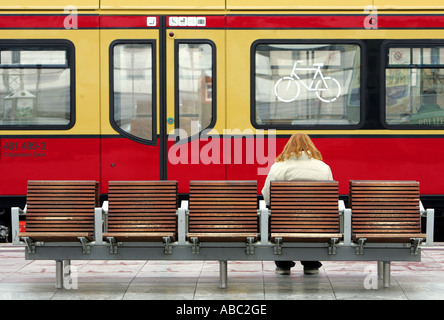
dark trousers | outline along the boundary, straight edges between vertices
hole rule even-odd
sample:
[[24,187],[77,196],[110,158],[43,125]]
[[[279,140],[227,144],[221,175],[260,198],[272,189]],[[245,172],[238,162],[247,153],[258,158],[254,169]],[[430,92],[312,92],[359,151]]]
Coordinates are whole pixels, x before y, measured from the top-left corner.
[[[276,266],[280,268],[288,269],[293,267],[295,266],[295,262],[291,261],[275,261]],[[301,263],[304,267],[311,268],[320,268],[322,265],[323,264],[318,261],[301,261]]]

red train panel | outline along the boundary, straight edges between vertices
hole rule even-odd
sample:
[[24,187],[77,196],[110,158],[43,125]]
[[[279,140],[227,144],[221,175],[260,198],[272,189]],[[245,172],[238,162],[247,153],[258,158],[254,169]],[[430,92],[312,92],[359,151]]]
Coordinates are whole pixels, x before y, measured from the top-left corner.
[[[0,172],[3,182],[0,186],[0,195],[26,195],[26,181],[38,179],[71,180],[94,179],[101,182],[101,192],[106,194],[108,181],[113,180],[159,180],[160,164],[159,147],[146,146],[130,140],[116,137],[116,138],[6,138],[1,139],[2,150]],[[331,167],[334,179],[340,181],[340,194],[348,194],[348,181],[356,179],[373,179],[416,180],[420,182],[422,195],[440,195],[444,189],[444,181],[439,178],[443,166],[436,160],[444,158],[444,149],[437,146],[444,145],[444,138],[426,138],[346,137],[312,138],[322,154],[326,163]],[[220,139],[216,142],[200,141],[183,145],[181,151],[187,150],[187,158],[178,159],[180,152],[174,154],[171,150],[168,168],[168,179],[179,180],[180,193],[187,193],[189,180],[218,180],[223,179],[258,180],[259,194],[266,177],[267,167],[273,163],[287,141],[288,137],[277,137],[276,142],[276,152],[267,148],[262,151],[256,139],[253,144],[244,137],[242,144],[242,157],[238,158],[235,139]],[[251,147],[248,143],[254,146],[254,156],[251,155]],[[263,145],[268,146],[268,140]]]

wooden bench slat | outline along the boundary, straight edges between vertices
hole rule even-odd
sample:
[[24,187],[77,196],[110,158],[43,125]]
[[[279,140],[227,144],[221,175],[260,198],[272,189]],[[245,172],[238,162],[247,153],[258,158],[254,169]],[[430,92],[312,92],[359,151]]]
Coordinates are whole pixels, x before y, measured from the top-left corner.
[[138,209],[141,210],[154,210],[159,209],[166,208],[169,210],[178,208],[177,207],[176,200],[172,200],[171,202],[165,202],[167,203],[157,201],[153,201],[152,203],[141,202],[139,206],[136,198],[136,201],[124,203],[118,203],[112,206],[117,209],[115,211],[122,210],[124,211],[128,209],[128,208],[136,210]]
[[109,226],[120,226],[125,227],[123,226],[130,225],[141,224],[149,226],[149,225],[158,224],[166,225],[173,224],[175,225],[176,223],[175,219],[129,219],[125,220],[121,219],[122,220],[115,220],[110,223],[109,222]]
[[283,238],[284,241],[311,242],[324,242],[330,240],[332,235],[335,238],[342,238],[342,234],[339,232],[338,189],[338,181],[271,181],[271,191],[270,195],[271,201],[271,221],[270,226],[272,242],[276,238]]
[[202,181],[202,183],[195,183],[195,181],[190,181],[190,187],[197,193],[210,193],[213,191],[219,190],[223,193],[227,193],[234,192],[237,190],[244,190],[248,191],[257,192],[257,189],[255,189],[254,184],[250,184],[253,182],[258,182],[253,180],[249,181],[239,181],[239,183],[230,183],[232,182],[237,182],[233,180],[227,180],[228,183],[224,183],[220,184],[218,181],[214,181],[208,180],[210,181]]
[[359,237],[366,237],[367,241],[376,242],[409,242],[411,238],[422,238],[419,205],[420,198],[419,189],[419,183],[416,181],[362,181],[352,180],[349,185],[350,191],[350,206],[352,210],[352,221],[353,237],[356,241]]
[[[382,214],[380,215],[361,215],[353,218],[356,222],[363,221],[374,221],[375,216],[377,219],[378,217],[378,221],[417,221],[417,217],[415,215],[411,214],[400,215],[398,214]],[[398,218],[399,215],[402,218]]]
[[199,223],[203,221],[209,221],[213,222],[218,221],[252,221],[257,223],[257,217],[249,216],[246,217],[241,215],[240,216],[236,216],[222,217],[218,215],[212,215],[214,216],[195,217],[191,223],[194,223],[198,222]]
[[[335,195],[335,190],[330,188],[327,189],[329,190],[316,190],[316,188],[293,189],[286,189],[274,188],[275,192],[279,192],[272,195],[272,197],[281,198],[282,198],[289,194],[293,195],[294,197],[315,198],[320,194],[328,198],[329,197],[334,197]],[[315,192],[317,193],[312,193]]]
[[130,242],[139,242],[150,241],[157,242],[164,237],[169,237],[173,239],[176,235],[176,231],[170,232],[162,230],[158,232],[154,231],[150,232],[139,231],[123,232],[121,231],[107,232],[103,234],[104,238],[111,237],[115,238],[116,241],[121,242],[127,241]]
[[220,215],[224,215],[223,216],[228,218],[233,217],[256,217],[257,219],[257,213],[252,213],[252,209],[238,210],[235,211],[231,210],[223,210],[219,209],[218,211],[211,210],[207,211],[200,210],[196,212],[193,213],[193,217],[197,218],[202,217],[216,217]]
[[252,194],[257,193],[257,190],[253,189],[247,189],[233,188],[230,192],[225,190],[218,191],[220,190],[216,189],[212,188],[214,189],[210,189],[205,192],[201,191],[200,192],[193,189],[194,194],[198,197],[212,197],[216,198],[220,196],[224,197],[233,195],[235,197],[245,197],[246,194]]
[[135,191],[139,191],[146,192],[146,190],[158,190],[160,194],[161,193],[169,193],[171,189],[171,187],[174,187],[174,184],[169,184],[167,183],[163,185],[160,185],[156,186],[155,183],[151,184],[141,185],[135,185],[127,186],[123,184],[126,182],[123,182],[118,185],[117,186],[113,180],[114,185],[109,186],[109,190],[113,191],[114,192],[127,194]]
[[231,208],[220,209],[220,207],[217,211],[210,209],[207,210],[201,209],[198,210],[193,213],[193,216],[199,217],[200,216],[221,215],[229,216],[232,215],[248,215],[246,216],[252,215],[252,208],[236,209],[235,211]]
[[331,221],[317,220],[301,220],[297,221],[285,220],[281,220],[277,221],[273,221],[273,228],[292,228],[296,226],[301,226],[299,227],[308,226],[319,228],[338,228],[339,224],[335,221],[329,220]]
[[222,224],[229,225],[237,226],[248,225],[256,225],[257,221],[252,220],[230,219],[222,219],[218,220],[194,220],[189,222],[190,229],[191,228],[197,228],[201,226],[207,226],[212,225],[214,226]]
[[289,234],[290,233],[282,233],[276,232],[271,234],[271,241],[275,241],[276,238],[281,238],[285,242],[327,242],[333,238],[342,239],[342,233],[314,233],[316,232],[310,233],[297,233],[297,232]]
[[[137,226],[138,225],[130,227],[126,226],[125,227],[121,226],[113,228],[110,228],[107,232],[111,234],[111,233],[116,232],[124,232],[128,233],[133,232],[162,232],[162,231],[174,233],[176,232],[176,228],[174,226],[170,227],[169,227],[165,225],[158,225],[160,226],[153,225],[149,226],[147,225]],[[161,238],[157,239],[160,240]]]
[[218,205],[223,208],[231,208],[244,207],[255,208],[257,207],[257,203],[248,203],[236,201],[214,201],[202,202],[200,201],[197,203],[190,204],[189,209],[193,208],[194,210],[199,209],[208,209],[209,206]]
[[[43,219],[41,220],[32,220],[33,227],[34,226],[40,226],[45,225],[50,226],[59,225],[63,228],[64,227],[68,228],[70,226],[75,226],[89,224],[94,220],[92,219],[85,220],[73,219],[59,219],[55,220],[53,219]],[[67,224],[68,222],[69,226],[64,226],[64,224]]]
[[19,238],[27,237],[33,239],[34,241],[55,242],[79,242],[78,237],[83,237],[90,241],[92,240],[93,236],[91,232],[82,232],[78,231],[72,232],[56,232],[44,231],[40,232],[36,231],[37,232],[23,232],[18,234]]
[[330,228],[325,227],[321,228],[316,226],[309,226],[305,227],[301,226],[296,226],[292,228],[290,228],[287,226],[281,226],[280,228],[278,227],[274,228],[272,233],[289,233],[287,234],[296,233],[307,233],[305,234],[314,233],[336,233],[334,232],[338,230],[335,228],[330,227]]
[[[65,232],[54,232],[52,228],[32,228],[26,231],[26,236],[32,239],[33,241],[37,241],[56,242],[60,241],[60,237],[54,236],[58,234],[62,235],[66,234],[71,233],[74,235],[72,236],[67,235],[63,238],[67,241],[72,242],[78,242],[80,237],[84,237],[88,239],[88,240],[92,240],[93,236],[93,229],[87,230],[83,228],[68,228],[63,231]],[[20,237],[25,236],[23,234],[18,236]]]
[[364,205],[366,206],[373,205],[373,206],[383,204],[391,205],[404,204],[404,203],[409,205],[414,204],[418,205],[420,199],[415,196],[414,198],[393,197],[387,198],[382,198],[378,197],[372,198],[358,198],[354,197],[353,200],[355,206]]
[[366,239],[370,242],[382,243],[387,242],[402,243],[406,243],[410,242],[414,238],[419,238],[426,239],[426,234],[414,233],[389,233],[391,234],[383,233],[378,233],[360,233],[354,234],[354,240],[362,239]]
[[201,241],[214,241],[233,242],[244,241],[248,238],[252,238],[256,241],[258,234],[255,232],[240,232],[236,233],[228,232],[223,232],[211,230],[206,231],[208,232],[189,232],[187,235],[189,239],[193,237],[197,238]]
[[193,203],[195,204],[199,203],[197,204],[212,202],[218,202],[223,203],[227,202],[231,203],[235,203],[244,204],[242,203],[249,204],[258,202],[256,200],[252,201],[251,198],[243,196],[241,197],[231,197],[231,193],[228,197],[223,197],[222,198],[220,194],[216,196],[206,197],[203,195],[193,196]]
[[99,202],[97,181],[28,181],[26,225],[26,232],[18,234],[21,237],[29,237],[36,241],[44,241],[48,242],[61,241],[74,241],[79,242],[78,237],[84,237],[91,240],[94,230],[94,210]]
[[419,212],[419,208],[418,210],[390,210],[386,209],[388,210],[357,210],[352,212],[357,215],[354,217],[368,217],[370,216],[379,214],[384,215],[388,214],[397,215],[400,217],[405,216],[411,216],[411,215]]
[[130,215],[136,217],[172,217],[176,218],[176,216],[171,213],[172,208],[165,209],[165,208],[159,209],[161,208],[139,209],[128,208],[124,209],[121,209],[115,210],[112,215],[116,218],[123,217],[127,217]]
[[283,212],[294,211],[295,208],[298,208],[297,212],[324,212],[328,213],[329,212],[333,212],[337,211],[338,207],[338,205],[334,206],[335,205],[325,206],[314,205],[310,206],[305,204],[303,205],[297,203],[293,203],[293,205],[287,205],[289,204],[281,205],[274,205],[274,211],[279,212]]
[[41,216],[41,213],[48,213],[49,216],[57,217],[58,216],[79,216],[88,217],[93,215],[88,211],[83,210],[79,209],[75,210],[76,209],[53,209],[55,210],[47,209],[42,209],[38,208],[40,209],[34,209],[29,215],[27,212],[27,219]]
[[231,233],[228,241],[245,241],[245,231],[252,237],[257,238],[258,230],[257,205],[257,181],[190,181],[190,187],[189,210],[189,231],[187,235],[189,239],[191,234],[199,234],[200,239],[215,241],[223,241],[227,240],[226,233]]
[[177,235],[177,219],[176,212],[178,205],[178,185],[177,181],[110,181],[108,195],[108,231],[104,234],[104,238],[109,237],[113,237],[118,241],[163,241],[163,237],[169,237],[174,241]]

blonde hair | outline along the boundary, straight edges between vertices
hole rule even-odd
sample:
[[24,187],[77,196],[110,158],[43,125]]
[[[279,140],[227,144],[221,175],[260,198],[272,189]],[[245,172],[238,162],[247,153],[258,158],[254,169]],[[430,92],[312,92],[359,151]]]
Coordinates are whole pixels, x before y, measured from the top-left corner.
[[322,161],[322,156],[308,135],[303,133],[297,133],[292,135],[287,143],[284,148],[281,154],[276,158],[276,162],[282,162],[290,158],[295,155],[298,159],[301,155],[304,151],[309,159],[313,158]]

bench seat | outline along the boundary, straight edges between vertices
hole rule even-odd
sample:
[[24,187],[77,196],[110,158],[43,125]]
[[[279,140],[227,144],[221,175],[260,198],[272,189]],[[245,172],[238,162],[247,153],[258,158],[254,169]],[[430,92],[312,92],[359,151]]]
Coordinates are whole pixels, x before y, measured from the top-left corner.
[[161,241],[165,237],[169,237],[174,241],[176,234],[175,232],[169,232],[171,233],[165,232],[113,232],[109,233],[104,233],[103,236],[104,238],[113,237],[116,241],[121,242],[149,242],[154,241],[152,242]]
[[426,234],[418,233],[402,233],[398,234],[392,233],[389,234],[385,233],[358,233],[353,235],[353,240],[356,241],[360,239],[366,239],[366,242],[381,243],[385,243],[389,242],[396,243],[409,243],[413,239],[421,239],[426,240]]
[[93,240],[93,232],[22,232],[17,235],[21,238],[29,238],[34,241],[53,242],[78,242],[78,238],[84,238],[89,241]]
[[196,238],[205,241],[245,242],[247,238],[251,238],[255,242],[258,237],[257,189],[257,181],[190,181],[190,187],[189,210],[189,230],[187,234],[187,239]]
[[352,219],[353,241],[357,241],[364,238],[366,242],[392,243],[407,243],[414,239],[426,239],[426,234],[421,233],[420,201],[419,182],[415,181],[400,181],[396,180],[390,181],[351,180],[349,186],[350,190],[349,205],[352,210]]
[[304,233],[272,233],[271,237],[271,241],[275,241],[275,239],[280,238],[286,242],[328,242],[332,239],[342,239],[343,235],[342,233],[308,233],[310,234]]
[[89,240],[93,240],[94,228],[94,211],[99,202],[98,195],[98,182],[94,181],[28,181],[26,220],[26,232],[17,233],[19,238],[29,238],[34,241],[55,242],[78,242],[80,237]]
[[339,219],[338,196],[338,181],[270,181],[270,196],[271,220],[270,225],[272,242],[279,238],[288,242],[328,242],[332,239],[342,240],[343,235],[340,231]]
[[168,237],[174,242],[177,236],[178,181],[109,181],[108,203],[108,221],[103,234],[103,239],[112,238],[120,242],[125,241],[129,242],[162,241],[164,237]]
[[242,242],[246,240],[248,238],[252,238],[253,242],[257,240],[258,234],[256,233],[235,233],[221,232],[215,233],[217,232],[209,233],[199,233],[195,232],[197,233],[189,233],[188,236],[191,240],[192,236],[197,238],[201,241],[205,241],[226,242]]

